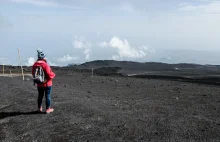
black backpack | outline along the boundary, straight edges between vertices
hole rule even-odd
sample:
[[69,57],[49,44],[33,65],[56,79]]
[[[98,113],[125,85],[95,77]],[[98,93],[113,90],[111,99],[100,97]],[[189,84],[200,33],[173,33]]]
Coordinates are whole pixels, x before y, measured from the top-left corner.
[[45,83],[45,74],[41,66],[37,67],[36,67],[34,71],[33,78],[34,85],[37,84],[41,84]]

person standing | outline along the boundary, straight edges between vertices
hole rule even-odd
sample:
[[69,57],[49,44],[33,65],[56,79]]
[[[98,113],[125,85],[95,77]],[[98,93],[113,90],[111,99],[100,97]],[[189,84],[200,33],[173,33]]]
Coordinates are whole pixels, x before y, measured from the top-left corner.
[[44,76],[43,78],[43,82],[37,83],[38,95],[38,101],[37,99],[38,107],[38,112],[42,112],[43,111],[42,107],[42,103],[44,95],[45,93],[46,103],[46,112],[47,114],[53,112],[54,110],[51,106],[51,98],[52,84],[52,80],[55,76],[55,74],[52,70],[50,66],[49,66],[45,57],[47,57],[46,56],[42,50],[38,49],[37,52],[38,59],[37,60],[34,64],[32,68],[32,74],[34,78],[37,70],[40,68],[42,71]]

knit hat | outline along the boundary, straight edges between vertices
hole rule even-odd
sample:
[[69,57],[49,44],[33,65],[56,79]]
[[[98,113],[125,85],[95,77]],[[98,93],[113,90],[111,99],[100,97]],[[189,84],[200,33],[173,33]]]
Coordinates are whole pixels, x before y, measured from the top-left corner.
[[42,59],[46,57],[46,56],[42,50],[40,49],[37,50],[38,55],[38,59]]

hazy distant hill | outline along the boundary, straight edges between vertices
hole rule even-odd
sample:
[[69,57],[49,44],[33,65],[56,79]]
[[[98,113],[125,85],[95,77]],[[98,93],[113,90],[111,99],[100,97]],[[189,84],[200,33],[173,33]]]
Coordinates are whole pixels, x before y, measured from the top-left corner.
[[123,61],[105,60],[97,60],[95,61],[87,62],[80,65],[75,65],[74,68],[79,69],[89,69],[94,68],[94,69],[110,67],[116,67],[121,68],[120,72],[122,73],[129,74],[142,73],[149,72],[147,73],[154,72],[152,73],[161,72],[179,72],[177,73],[184,72],[192,72],[196,73],[198,71],[201,73],[218,73],[216,74],[220,73],[220,66],[216,65],[208,65],[188,64],[184,63],[178,64],[170,64],[154,62],[148,62],[142,63],[130,61]]
[[105,60],[97,60],[95,61],[87,62],[80,65],[75,66],[80,69],[96,68],[105,67],[119,67],[134,70],[138,69],[139,70],[172,70],[176,68],[196,68],[203,67],[202,65],[192,64],[168,64],[156,62],[150,62],[142,63],[130,61],[123,61]]
[[[81,64],[69,64],[68,66],[64,67],[52,67],[54,71],[58,73],[65,74],[71,74],[74,72],[88,72],[90,73],[93,67],[94,74],[101,75],[120,75],[118,74],[127,75],[136,75],[134,74],[142,75],[146,75],[173,76],[179,76],[183,77],[194,76],[209,76],[211,75],[217,77],[215,76],[220,76],[220,66],[218,65],[208,65],[188,64],[184,63],[178,64],[170,64],[154,62],[147,62],[143,63],[130,61],[124,61],[104,60],[98,60],[94,61],[88,62]],[[19,66],[5,66],[5,73],[10,73],[10,71],[13,73],[20,73],[21,71]],[[28,67],[24,66],[24,72],[27,73],[31,73],[31,67]],[[3,71],[2,66],[0,66],[0,73]]]

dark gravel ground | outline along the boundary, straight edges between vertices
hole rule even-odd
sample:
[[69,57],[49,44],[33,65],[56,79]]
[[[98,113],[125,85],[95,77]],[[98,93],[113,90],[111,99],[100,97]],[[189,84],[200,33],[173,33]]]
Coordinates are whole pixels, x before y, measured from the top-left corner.
[[31,80],[22,81],[20,77],[0,77],[0,141],[6,142],[11,141],[49,141],[53,142],[70,141],[98,141],[102,142],[107,141],[111,142],[116,141],[144,141],[164,141],[162,142],[171,141],[197,141],[202,142],[213,141],[220,141],[220,87],[211,85],[197,84],[183,82],[133,78],[107,77],[95,76],[91,79],[90,75],[81,74],[75,75],[57,75],[54,81],[52,96],[52,105],[55,110],[52,114],[35,113],[37,106],[36,102],[37,96],[37,91]]

